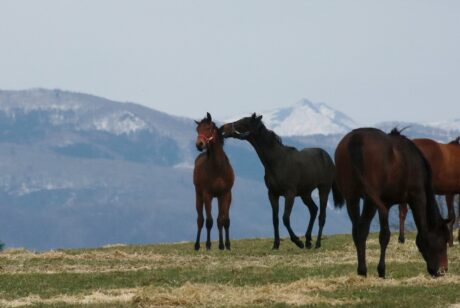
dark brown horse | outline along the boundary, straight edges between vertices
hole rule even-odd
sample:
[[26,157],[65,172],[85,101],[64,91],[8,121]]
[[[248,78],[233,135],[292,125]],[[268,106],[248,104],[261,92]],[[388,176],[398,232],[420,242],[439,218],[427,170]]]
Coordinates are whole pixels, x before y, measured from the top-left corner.
[[[380,232],[379,239],[381,250],[380,259],[377,270],[380,277],[385,277],[385,253],[390,237],[388,217],[389,208],[396,203],[407,202],[412,210],[418,231],[416,242],[418,248],[427,264],[427,270],[431,275],[436,276],[447,269],[447,243],[449,239],[449,234],[447,223],[441,216],[436,203],[431,183],[431,171],[428,163],[421,152],[410,140],[403,136],[395,128],[389,135],[375,128],[360,128],[352,131],[341,140],[336,150],[335,157],[337,172],[337,183],[346,201],[348,213],[352,223],[352,233],[357,252],[358,264],[357,274],[367,276],[367,269],[365,255],[366,241],[372,219],[378,210],[380,225]],[[361,214],[359,205],[360,199],[365,200]]]
[[304,244],[293,231],[290,224],[290,217],[296,195],[300,197],[310,212],[310,218],[305,236],[306,240],[305,247],[312,248],[312,230],[318,211],[318,207],[311,196],[313,190],[318,189],[320,202],[319,221],[319,229],[315,247],[320,248],[322,232],[326,219],[326,210],[329,193],[332,189],[334,201],[338,203],[343,202],[334,181],[335,175],[335,166],[330,156],[325,150],[318,148],[307,148],[300,151],[292,147],[283,145],[281,138],[272,131],[266,128],[262,121],[262,116],[257,116],[254,112],[252,116],[243,118],[235,122],[224,124],[221,128],[225,137],[230,137],[248,141],[255,149],[265,169],[264,181],[268,189],[268,196],[272,209],[272,215],[274,231],[274,241],[273,248],[278,249],[280,244],[279,231],[279,197],[285,197],[285,204],[283,218],[283,222],[289,233],[291,240],[300,248],[304,248]]
[[[430,139],[414,139],[412,140],[421,151],[430,164],[432,171],[432,177],[434,193],[440,195],[445,195],[446,202],[448,210],[448,216],[451,223],[448,228],[452,231],[455,214],[454,209],[454,196],[460,193],[460,137],[447,144],[439,143]],[[407,204],[403,203],[399,206],[400,227],[399,242],[404,243],[404,224],[408,209]],[[453,247],[453,237],[450,238],[449,245]],[[460,240],[460,228],[459,230],[459,242]]]
[[195,250],[199,250],[201,231],[204,223],[203,208],[204,204],[206,215],[206,220],[207,236],[206,249],[211,249],[210,232],[213,224],[213,220],[211,212],[213,198],[218,198],[218,215],[217,222],[219,233],[219,249],[223,250],[224,248],[222,229],[225,228],[225,248],[230,250],[229,228],[230,224],[229,211],[232,197],[231,191],[234,181],[234,175],[233,170],[223,149],[224,140],[219,130],[212,120],[211,115],[207,112],[207,117],[198,122],[196,130],[198,134],[196,141],[196,146],[199,151],[207,150],[196,158],[193,178],[196,194],[197,225],[198,229],[195,246]]

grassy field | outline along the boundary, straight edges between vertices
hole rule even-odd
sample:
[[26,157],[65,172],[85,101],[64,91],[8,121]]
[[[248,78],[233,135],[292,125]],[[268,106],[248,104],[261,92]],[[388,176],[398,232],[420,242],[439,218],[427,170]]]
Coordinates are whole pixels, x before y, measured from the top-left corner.
[[457,243],[449,252],[449,274],[434,280],[427,275],[425,265],[414,243],[414,234],[409,234],[405,245],[397,244],[397,237],[393,236],[387,252],[387,280],[378,279],[376,271],[379,249],[377,234],[371,234],[368,243],[368,258],[369,278],[361,278],[356,275],[356,262],[355,251],[350,235],[341,235],[325,237],[322,249],[300,250],[287,240],[282,241],[280,251],[271,251],[272,239],[256,239],[232,241],[232,251],[219,251],[215,242],[211,251],[194,252],[190,243],[132,246],[118,245],[95,249],[61,250],[37,253],[21,249],[8,249],[0,254],[0,307],[17,307],[28,305],[43,307],[78,307],[86,305],[92,307],[212,306],[270,306],[274,307],[297,306],[326,306],[333,305],[364,306],[444,307],[460,302],[460,247]]

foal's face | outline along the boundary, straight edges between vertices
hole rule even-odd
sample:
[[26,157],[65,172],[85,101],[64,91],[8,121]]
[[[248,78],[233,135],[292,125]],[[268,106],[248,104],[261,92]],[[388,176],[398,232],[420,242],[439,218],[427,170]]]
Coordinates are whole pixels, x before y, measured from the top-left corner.
[[251,117],[245,117],[237,121],[230,123],[224,124],[220,129],[222,133],[225,138],[230,137],[246,140],[250,135],[256,131],[258,127],[260,127],[262,116],[258,116],[254,113]]
[[218,131],[213,122],[211,121],[204,120],[199,123],[196,129],[198,135],[196,141],[196,146],[197,148],[200,152],[208,148],[211,143],[215,142],[218,136],[217,135]]
[[426,238],[424,242],[418,233],[416,243],[421,253],[427,264],[427,269],[429,273],[433,276],[438,276],[445,272],[448,270],[447,247],[451,232],[449,230],[446,223],[442,223],[441,225],[436,227],[427,235],[427,240]]

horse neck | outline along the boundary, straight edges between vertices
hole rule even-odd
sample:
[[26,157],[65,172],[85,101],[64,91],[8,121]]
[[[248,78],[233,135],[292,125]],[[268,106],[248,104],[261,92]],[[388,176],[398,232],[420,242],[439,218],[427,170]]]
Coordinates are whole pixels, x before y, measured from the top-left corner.
[[431,168],[428,161],[423,155],[421,151],[417,148],[418,152],[422,157],[422,162],[423,166],[426,171],[426,176],[424,185],[425,190],[426,204],[426,222],[429,229],[437,226],[443,223],[443,219],[440,212],[435,196],[432,183],[432,175]]
[[225,153],[223,149],[223,145],[218,141],[209,144],[208,156],[212,161],[218,165],[219,165],[227,161],[225,158],[226,157]]
[[426,187],[426,199],[427,197],[426,206],[427,206],[426,213],[427,217],[426,217],[428,225],[432,227],[442,223],[443,219],[439,210],[439,208],[433,192],[431,184],[427,184]]
[[262,163],[266,169],[271,167],[275,165],[279,160],[281,156],[280,155],[284,150],[284,146],[275,141],[268,141],[266,140],[268,133],[264,131],[259,133],[248,138],[249,143],[253,146],[260,159]]

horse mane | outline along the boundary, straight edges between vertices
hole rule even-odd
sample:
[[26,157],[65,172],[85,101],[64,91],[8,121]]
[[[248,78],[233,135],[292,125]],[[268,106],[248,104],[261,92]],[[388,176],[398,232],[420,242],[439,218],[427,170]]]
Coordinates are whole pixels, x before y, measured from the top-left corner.
[[209,123],[214,127],[212,128],[216,129],[220,145],[224,145],[224,140],[223,133],[221,131],[212,120],[210,120],[206,117],[205,117],[197,124],[199,125],[203,123]]
[[289,146],[284,145],[281,137],[274,132],[274,131],[267,128],[266,127],[262,121],[259,123],[261,124],[259,128],[264,134],[265,138],[269,143],[273,143],[273,142],[284,147],[290,148],[294,148]]
[[[399,130],[396,126],[390,131],[389,136],[398,136],[403,138],[409,141],[408,143],[411,148],[421,157],[423,165],[427,173],[426,174],[427,177],[425,187],[427,205],[426,209],[427,213],[427,222],[432,225],[438,223],[443,220],[437,204],[434,193],[432,185],[432,172],[431,167],[428,161],[420,149],[408,138],[401,132],[410,126],[407,126]],[[434,221],[430,221],[430,218],[436,220]]]
[[410,127],[411,126],[407,126],[401,129],[397,128],[399,127],[395,127],[390,131],[389,135],[394,136],[401,136],[407,138],[406,136],[401,133],[406,129]]
[[455,139],[449,142],[448,144],[453,144],[460,145],[460,136]]

